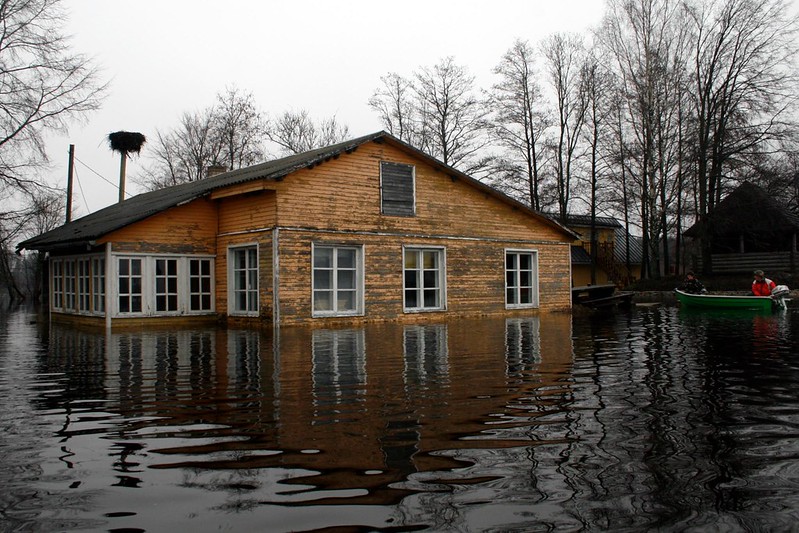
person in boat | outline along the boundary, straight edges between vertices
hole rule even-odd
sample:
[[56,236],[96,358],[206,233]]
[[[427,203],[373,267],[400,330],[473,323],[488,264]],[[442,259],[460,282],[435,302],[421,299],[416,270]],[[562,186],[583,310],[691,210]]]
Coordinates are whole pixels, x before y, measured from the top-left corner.
[[772,296],[772,291],[776,286],[775,282],[765,276],[763,270],[754,270],[754,278],[751,290],[753,296]]
[[691,271],[686,273],[686,276],[683,282],[679,288],[681,291],[692,294],[702,294],[707,293],[707,291],[703,284],[698,280],[693,272]]

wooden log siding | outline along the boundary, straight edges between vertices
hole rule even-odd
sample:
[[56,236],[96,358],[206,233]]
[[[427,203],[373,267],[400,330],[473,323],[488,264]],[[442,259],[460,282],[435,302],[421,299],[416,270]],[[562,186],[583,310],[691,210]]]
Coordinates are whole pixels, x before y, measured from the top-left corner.
[[216,203],[202,199],[181,206],[177,206],[147,218],[139,222],[110,233],[98,240],[98,244],[112,242],[113,252],[192,254],[212,254],[216,253],[217,214]]
[[261,191],[259,192],[230,197],[219,200],[219,234],[223,235],[272,228],[276,222],[276,199],[274,191]]
[[[471,187],[387,144],[368,143],[355,151],[310,169],[303,169],[276,183],[278,226],[324,229],[338,231],[373,231],[401,234],[460,236],[561,242],[570,238],[553,227],[538,222],[531,216],[477,189]],[[381,215],[380,190],[380,161],[389,161],[415,165],[416,215],[411,217]]]
[[[280,234],[280,319],[283,324],[311,323],[317,319],[312,319],[311,252],[313,244],[331,244],[364,247],[365,317],[326,318],[325,323],[337,322],[346,323],[380,320],[429,320],[436,317],[503,314],[510,315],[530,315],[538,312],[565,309],[570,306],[570,280],[568,274],[570,257],[568,244],[456,239],[427,239],[414,236],[333,234],[281,229]],[[403,246],[444,247],[446,256],[446,310],[415,313],[405,313],[403,307]],[[505,305],[505,249],[537,250],[539,266],[539,309],[506,310]]]

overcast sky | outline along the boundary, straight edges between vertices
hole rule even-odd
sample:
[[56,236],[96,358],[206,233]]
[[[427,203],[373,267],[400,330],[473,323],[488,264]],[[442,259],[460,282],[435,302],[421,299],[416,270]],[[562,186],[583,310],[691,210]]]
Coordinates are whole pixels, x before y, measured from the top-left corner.
[[[302,0],[270,1],[140,0],[134,3],[104,0],[67,0],[69,13],[65,31],[72,36],[74,49],[95,58],[112,87],[101,111],[88,115],[85,124],[74,125],[68,134],[49,139],[50,183],[65,186],[69,144],[75,144],[77,160],[74,205],[78,217],[116,202],[120,156],[109,151],[106,134],[122,130],[140,132],[153,139],[157,130],[166,131],[176,126],[182,112],[200,110],[212,104],[217,93],[230,85],[253,94],[261,110],[273,114],[306,108],[317,121],[335,115],[340,123],[348,125],[353,137],[383,129],[367,102],[385,74],[393,71],[406,76],[424,66],[432,66],[449,55],[476,76],[478,86],[487,88],[493,80],[491,70],[518,37],[534,43],[556,31],[584,32],[599,23],[604,10],[604,0],[500,0],[493,2],[465,0],[388,2],[351,0],[342,2]],[[142,192],[130,180],[146,162],[146,144],[141,155],[128,162],[128,193]]]

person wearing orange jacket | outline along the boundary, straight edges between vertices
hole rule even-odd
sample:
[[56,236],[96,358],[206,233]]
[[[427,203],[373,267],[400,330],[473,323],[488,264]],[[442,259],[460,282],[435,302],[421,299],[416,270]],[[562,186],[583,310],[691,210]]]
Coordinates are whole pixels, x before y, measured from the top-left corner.
[[765,277],[763,270],[756,270],[754,273],[754,279],[751,291],[754,296],[771,296],[772,290],[776,287],[776,283],[770,279]]

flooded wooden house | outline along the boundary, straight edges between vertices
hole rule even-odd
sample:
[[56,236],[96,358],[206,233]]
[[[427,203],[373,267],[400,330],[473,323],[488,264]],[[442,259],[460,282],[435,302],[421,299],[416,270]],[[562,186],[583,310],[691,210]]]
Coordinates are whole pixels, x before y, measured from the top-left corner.
[[132,197],[19,244],[17,248],[47,252],[50,310],[54,318],[86,321],[109,326],[223,319],[234,323],[279,325],[300,324],[329,325],[386,320],[416,320],[481,315],[525,315],[570,308],[570,245],[576,234],[562,225],[386,133],[379,132],[353,140]]

